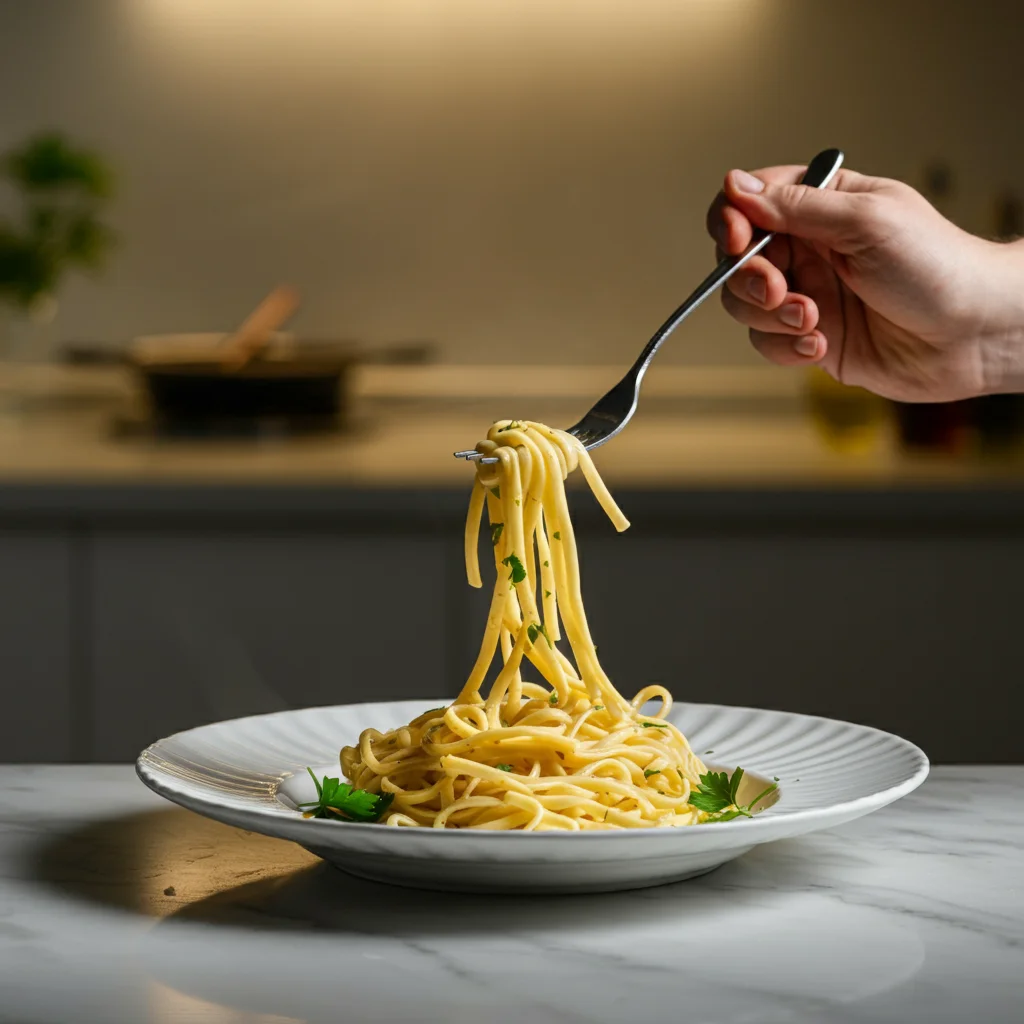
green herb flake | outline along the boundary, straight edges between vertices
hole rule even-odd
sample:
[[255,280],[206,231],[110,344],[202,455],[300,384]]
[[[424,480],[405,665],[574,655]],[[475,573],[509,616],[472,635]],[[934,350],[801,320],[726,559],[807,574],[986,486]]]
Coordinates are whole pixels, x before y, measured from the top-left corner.
[[779,777],[775,776],[773,778],[776,783],[780,781]]
[[709,749],[704,752],[705,755],[709,755],[714,753],[714,749]]
[[659,728],[663,729],[668,727],[667,723],[659,722],[654,722],[646,721],[641,723],[642,728]]
[[553,644],[547,632],[545,624],[530,624],[527,629],[529,640],[531,644],[535,644],[537,640],[538,636],[543,636],[547,642],[549,647],[553,649]]
[[520,505],[520,500],[519,498],[515,498],[514,501],[515,505],[518,506]]
[[505,728],[509,728],[509,725],[506,719],[502,718],[499,719],[501,727]]
[[500,484],[490,488],[490,493],[497,498],[500,498],[501,494],[500,493]]
[[647,769],[643,772],[645,780],[655,775],[661,774],[661,770]]
[[604,710],[604,706],[602,705],[594,705],[593,708],[595,710]]
[[543,563],[544,568],[545,567],[549,567],[549,561],[545,560]]
[[495,766],[498,770],[506,772],[513,772],[513,766],[509,764],[499,764]]
[[553,535],[553,539],[561,541],[561,536],[560,531],[556,531]]
[[545,590],[545,598],[547,598],[551,596],[551,591],[547,590]]
[[526,579],[526,571],[520,559],[514,554],[511,554],[502,560],[502,564],[510,567],[510,573],[509,578],[513,585],[517,584]]
[[505,528],[505,523],[491,523],[491,547],[498,547],[498,541],[501,540],[501,533]]
[[549,703],[553,705],[557,704],[558,700],[558,696],[557,692],[552,692],[549,697]]
[[367,791],[353,788],[351,784],[336,778],[324,777],[320,783],[310,767],[306,768],[316,787],[317,800],[297,805],[299,810],[305,812],[307,817],[356,822],[373,822],[379,820],[393,800],[393,794],[374,794]]
[[522,424],[516,420],[512,420],[505,427],[501,428],[497,431],[499,433],[522,428]]

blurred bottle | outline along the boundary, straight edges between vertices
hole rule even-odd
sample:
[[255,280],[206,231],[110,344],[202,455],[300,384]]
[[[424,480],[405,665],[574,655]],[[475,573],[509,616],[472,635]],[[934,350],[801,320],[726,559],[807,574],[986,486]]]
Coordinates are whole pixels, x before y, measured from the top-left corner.
[[965,400],[946,403],[910,403],[894,402],[899,443],[903,449],[916,452],[933,452],[943,454],[961,454],[970,448],[973,436],[970,403]]
[[846,454],[862,453],[871,450],[877,443],[884,430],[887,418],[885,402],[864,389],[840,384],[821,368],[813,367],[808,369],[805,393],[808,410],[821,436],[833,450]]

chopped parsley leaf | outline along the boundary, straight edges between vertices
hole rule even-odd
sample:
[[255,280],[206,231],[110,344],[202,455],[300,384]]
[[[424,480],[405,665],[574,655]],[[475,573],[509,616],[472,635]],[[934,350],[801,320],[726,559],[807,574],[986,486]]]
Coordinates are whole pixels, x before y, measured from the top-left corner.
[[700,776],[699,790],[691,793],[688,801],[692,806],[711,815],[710,821],[728,821],[740,816],[753,817],[753,807],[778,787],[773,782],[746,805],[738,805],[737,796],[740,783],[744,775],[744,769],[737,767],[730,778],[726,772],[709,772]]
[[321,784],[310,767],[306,768],[316,787],[317,800],[299,804],[298,808],[307,817],[356,822],[375,822],[382,816],[393,800],[393,794],[376,794],[354,788],[350,783],[342,782],[337,778],[324,777]]
[[510,567],[510,573],[509,578],[514,586],[526,579],[526,571],[522,563],[515,554],[511,554],[502,560],[502,564]]
[[545,590],[545,598],[550,597],[551,595],[551,591],[547,590]]
[[595,710],[604,710],[604,706],[602,705],[594,705],[593,708]]
[[504,522],[498,522],[490,524],[492,546],[497,546],[502,534],[504,527]]
[[643,773],[645,779],[652,777],[650,776],[661,774],[661,770],[647,769]]
[[711,754],[715,753],[713,749],[709,749],[704,752],[705,755]]
[[545,560],[543,563],[544,568],[545,567],[549,567],[549,561]]
[[641,723],[642,728],[667,728],[667,723],[659,722],[654,722],[646,721]]
[[490,488],[490,493],[496,497],[496,498],[500,498],[500,484]]
[[521,428],[522,424],[516,420],[512,420],[504,428],[499,428],[498,433],[503,432],[509,431],[515,429]]
[[553,539],[557,540],[561,540],[561,538],[560,531],[556,531],[553,535]]
[[509,764],[499,764],[495,766],[498,770],[506,772],[513,772],[513,766]]
[[558,696],[557,692],[551,692],[549,699],[549,703],[553,705],[558,703]]

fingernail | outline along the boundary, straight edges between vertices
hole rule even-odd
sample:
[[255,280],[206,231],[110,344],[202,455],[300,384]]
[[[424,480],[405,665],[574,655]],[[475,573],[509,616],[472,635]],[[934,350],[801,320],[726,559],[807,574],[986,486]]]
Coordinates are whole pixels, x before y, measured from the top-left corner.
[[811,357],[816,355],[818,346],[817,338],[813,336],[804,336],[794,340],[793,345],[794,349],[800,356]]
[[763,191],[764,187],[764,182],[749,173],[742,170],[736,170],[732,172],[733,184],[740,191],[748,193],[759,193]]
[[799,303],[789,303],[781,307],[779,314],[779,318],[783,324],[797,329],[801,327],[804,319],[804,307]]
[[765,280],[760,277],[751,277],[748,282],[747,287],[748,294],[757,302],[762,304],[766,301],[767,295],[767,288]]

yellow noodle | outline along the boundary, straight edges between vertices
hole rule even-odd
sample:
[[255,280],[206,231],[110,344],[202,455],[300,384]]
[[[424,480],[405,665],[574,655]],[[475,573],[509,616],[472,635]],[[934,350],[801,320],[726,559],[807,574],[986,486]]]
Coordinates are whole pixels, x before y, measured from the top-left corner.
[[[673,701],[661,685],[646,686],[630,702],[617,691],[600,666],[582,603],[579,562],[565,491],[567,474],[578,468],[618,531],[629,526],[579,442],[567,433],[530,421],[499,421],[476,449],[499,460],[496,464],[477,464],[465,534],[466,571],[471,586],[482,586],[477,546],[483,511],[487,511],[496,577],[480,652],[461,693],[449,707],[422,714],[409,725],[384,733],[369,728],[340,755],[342,772],[356,787],[393,796],[385,823],[395,826],[506,830],[583,830],[662,827],[694,824],[706,817],[687,802],[705,769],[679,730],[665,720]],[[496,650],[501,650],[502,666],[485,697],[481,690]],[[655,715],[643,715],[640,709],[654,699],[662,702]],[[521,672],[529,665],[544,682],[524,680]],[[554,645],[565,635],[573,658]]]

